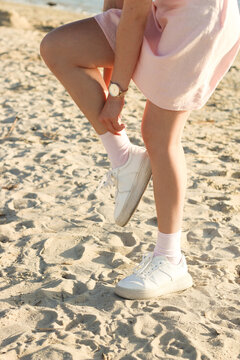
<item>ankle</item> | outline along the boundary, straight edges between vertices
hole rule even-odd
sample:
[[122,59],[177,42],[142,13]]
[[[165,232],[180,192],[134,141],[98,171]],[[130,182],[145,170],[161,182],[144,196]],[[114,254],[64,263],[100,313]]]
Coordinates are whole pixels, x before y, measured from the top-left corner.
[[100,135],[100,138],[106,151],[107,151],[110,162],[113,169],[123,166],[127,161],[129,156],[129,148],[131,144],[125,130],[121,130],[121,135],[113,135],[112,133],[108,132],[102,135]]
[[182,255],[181,252],[181,230],[178,231],[178,232],[170,234],[165,234],[158,231],[158,236],[156,244],[154,251],[154,256],[158,256],[161,255],[166,256],[170,263],[174,264],[178,264],[181,260]]

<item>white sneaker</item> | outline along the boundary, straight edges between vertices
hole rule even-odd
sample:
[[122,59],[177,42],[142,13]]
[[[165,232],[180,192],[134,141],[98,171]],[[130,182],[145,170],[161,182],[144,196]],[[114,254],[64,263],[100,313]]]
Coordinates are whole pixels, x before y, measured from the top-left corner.
[[165,256],[153,256],[153,253],[147,253],[143,258],[142,262],[136,267],[131,275],[121,280],[117,285],[115,289],[115,293],[120,296],[129,299],[147,299],[183,290],[191,287],[193,283],[191,275],[189,273],[184,255],[182,255],[182,259],[178,265],[175,265],[169,262]]
[[129,157],[127,162],[123,166],[109,171],[107,175],[107,179],[101,186],[111,185],[111,178],[113,178],[113,182],[116,187],[114,217],[116,224],[123,227],[127,224],[137,207],[140,200],[146,188],[151,177],[151,167],[149,158],[146,150],[142,147],[131,145],[129,151]]

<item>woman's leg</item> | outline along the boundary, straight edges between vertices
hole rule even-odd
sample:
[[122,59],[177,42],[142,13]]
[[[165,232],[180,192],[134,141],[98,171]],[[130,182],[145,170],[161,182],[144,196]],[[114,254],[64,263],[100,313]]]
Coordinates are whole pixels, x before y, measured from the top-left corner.
[[96,21],[92,17],[62,26],[48,33],[42,41],[40,48],[41,55],[48,67],[63,85],[75,102],[91,123],[98,134],[102,134],[106,133],[105,126],[98,121],[98,117],[104,105],[106,98],[104,91],[108,90],[98,67],[112,68],[114,61],[114,54],[102,31]]
[[158,223],[158,239],[153,253],[147,253],[140,264],[131,275],[121,280],[116,286],[115,293],[127,299],[146,299],[175,292],[180,291],[192,286],[192,279],[186,264],[185,258],[181,253],[180,243],[181,233],[181,226],[186,185],[186,168],[184,154],[181,142],[181,138],[185,122],[189,116],[189,112],[180,112],[164,110],[147,101],[142,124],[142,131],[143,139],[147,148],[151,163]]
[[[107,87],[109,83],[114,60],[114,54],[100,27],[94,18],[83,19],[60,27],[47,34],[42,41],[40,49],[41,54],[45,62],[53,73],[66,89],[79,108],[85,115],[99,135],[104,146],[107,152],[113,168],[120,167],[127,161],[129,154],[129,147],[130,143],[125,131],[121,131],[121,136],[115,136],[107,131],[105,127],[98,119],[100,113],[105,103]],[[103,79],[98,67],[102,67],[106,68],[105,78]]]
[[[118,187],[121,191],[116,191],[116,202],[114,216],[116,224],[123,226],[127,223],[137,206],[139,200],[148,182],[151,175],[150,163],[145,150],[140,148],[131,146],[130,142],[124,130],[120,132],[120,136],[108,132],[103,124],[98,121],[99,115],[105,103],[106,99],[105,91],[107,91],[106,83],[109,83],[112,68],[114,64],[114,54],[99,25],[92,17],[84,20],[65,25],[53,31],[46,35],[41,44],[41,55],[49,68],[63,85],[80,109],[85,115],[99,135],[111,162],[112,168],[116,169],[110,173],[115,177]],[[105,82],[97,67],[102,67],[110,69],[105,74]]]
[[171,111],[160,108],[148,101],[147,101],[142,124],[142,135],[147,148],[151,163],[152,169],[153,181],[159,233],[158,236],[158,248],[163,249],[163,254],[168,254],[179,261],[181,228],[185,193],[186,187],[186,166],[183,148],[182,149],[181,138],[184,126],[189,115],[189,112],[183,111]]

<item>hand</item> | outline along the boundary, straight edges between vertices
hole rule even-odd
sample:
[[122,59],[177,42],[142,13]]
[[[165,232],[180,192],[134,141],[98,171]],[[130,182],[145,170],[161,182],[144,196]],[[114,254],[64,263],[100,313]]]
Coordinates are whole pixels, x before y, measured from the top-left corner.
[[113,97],[109,95],[101,112],[99,116],[99,121],[105,126],[108,131],[115,135],[120,135],[119,131],[121,131],[125,128],[125,124],[121,124],[121,119],[120,115],[123,107],[124,105],[124,98],[118,97]]

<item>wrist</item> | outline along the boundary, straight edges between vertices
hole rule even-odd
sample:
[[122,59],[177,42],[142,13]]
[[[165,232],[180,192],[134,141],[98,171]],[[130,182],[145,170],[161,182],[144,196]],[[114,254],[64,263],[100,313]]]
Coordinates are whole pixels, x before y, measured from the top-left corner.
[[110,82],[111,83],[119,84],[117,85],[119,86],[121,90],[128,90],[129,85],[129,81],[127,84],[125,81],[119,80],[119,77],[121,76],[115,77],[114,74],[114,68],[112,71],[112,76]]
[[114,83],[111,79],[110,84],[108,89],[110,96],[118,98],[120,98],[124,97],[128,90],[128,88],[124,89],[118,84],[120,83],[115,82]]

